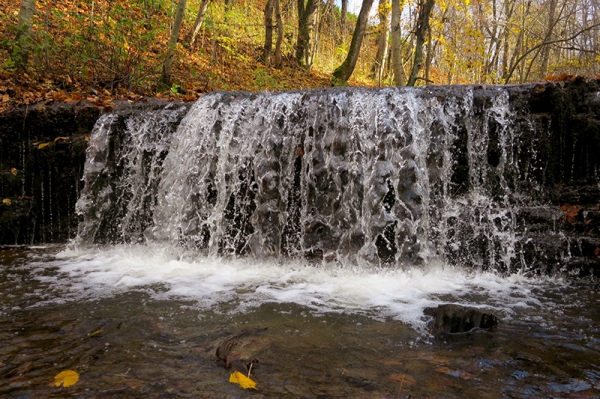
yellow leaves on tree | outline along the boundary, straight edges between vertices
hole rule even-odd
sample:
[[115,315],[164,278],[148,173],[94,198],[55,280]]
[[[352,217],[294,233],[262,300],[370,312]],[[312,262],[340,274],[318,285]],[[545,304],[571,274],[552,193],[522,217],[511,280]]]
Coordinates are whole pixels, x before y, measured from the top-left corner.
[[229,382],[233,383],[238,384],[244,389],[257,389],[256,386],[256,382],[255,382],[243,374],[237,371],[233,372],[230,376]]
[[66,370],[61,372],[54,377],[54,385],[57,387],[61,386],[65,387],[69,387],[73,385],[78,382],[79,378],[79,374],[75,371],[71,370]]

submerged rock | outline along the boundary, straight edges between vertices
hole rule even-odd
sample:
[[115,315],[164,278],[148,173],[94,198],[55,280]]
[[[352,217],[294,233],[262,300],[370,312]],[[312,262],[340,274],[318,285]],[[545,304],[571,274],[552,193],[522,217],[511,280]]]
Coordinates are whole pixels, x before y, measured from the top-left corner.
[[430,330],[433,335],[438,336],[444,334],[450,334],[461,333],[481,329],[489,329],[498,325],[498,319],[494,314],[485,312],[479,309],[450,304],[445,304],[434,308],[426,308],[423,314],[434,317],[430,323]]

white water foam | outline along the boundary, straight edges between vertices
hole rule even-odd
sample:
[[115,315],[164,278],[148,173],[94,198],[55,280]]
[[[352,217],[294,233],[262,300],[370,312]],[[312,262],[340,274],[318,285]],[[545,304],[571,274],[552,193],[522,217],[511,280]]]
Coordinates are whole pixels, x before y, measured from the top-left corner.
[[313,265],[298,261],[265,261],[200,257],[192,259],[183,258],[170,249],[123,245],[101,250],[68,249],[57,255],[50,265],[58,268],[58,274],[53,277],[36,277],[62,289],[62,300],[93,300],[132,290],[148,292],[153,299],[175,299],[193,301],[197,309],[234,312],[244,312],[268,302],[297,304],[308,307],[316,314],[328,312],[360,313],[382,320],[389,317],[409,324],[421,331],[425,328],[424,308],[444,303],[453,303],[490,309],[508,320],[517,309],[542,307],[534,292],[549,284],[561,284],[560,280],[548,278],[529,278],[519,274],[503,277],[492,273],[468,271],[462,268],[431,264],[427,266],[407,269],[392,269]]

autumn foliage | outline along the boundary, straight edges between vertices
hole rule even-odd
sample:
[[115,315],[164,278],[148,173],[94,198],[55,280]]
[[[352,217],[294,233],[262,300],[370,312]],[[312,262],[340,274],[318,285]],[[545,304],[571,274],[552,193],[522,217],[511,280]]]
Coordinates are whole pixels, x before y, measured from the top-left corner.
[[[168,88],[160,84],[160,73],[169,34],[172,11],[164,1],[97,0],[93,1],[59,0],[37,2],[32,31],[32,52],[26,73],[18,73],[11,59],[11,50],[16,32],[20,0],[0,0],[0,112],[15,106],[58,101],[78,101],[86,99],[92,103],[109,107],[114,99],[137,100],[147,95],[188,101],[196,99],[202,93],[215,90],[243,91],[282,90],[329,86],[329,78],[323,73],[303,71],[288,60],[280,70],[261,64],[261,49],[257,37],[263,32],[261,1],[252,2],[243,10],[233,9],[225,13],[223,4],[214,4],[207,17],[206,26],[193,47],[189,49],[180,42],[177,47],[178,57],[174,72],[174,84]],[[198,1],[190,0],[180,40],[189,32]]]
[[[264,12],[267,0],[224,1],[211,0],[202,19],[203,23],[192,45],[185,44],[203,0],[188,0],[175,52],[173,70],[170,80],[160,79],[178,0],[36,0],[31,29],[24,41],[18,13],[24,0],[0,0],[0,112],[18,106],[52,102],[85,100],[110,109],[113,100],[136,100],[147,95],[189,101],[208,91],[277,91],[331,86],[333,73],[342,63],[349,52],[357,17],[350,13],[343,15],[333,0],[319,0],[311,40],[314,57],[309,66],[299,67],[297,59],[299,29],[298,10],[300,3],[295,0],[277,0],[281,13],[281,61],[276,69],[265,58],[266,19]],[[436,0],[431,8],[428,27],[418,36],[420,7],[429,2],[403,1],[395,70],[391,66],[390,47],[389,3],[382,0],[371,11],[357,62],[348,85],[385,86],[395,84],[394,72],[413,75],[415,84],[512,83],[546,80],[559,82],[573,80],[578,74],[591,78],[599,74],[600,54],[597,38],[600,31],[600,9],[587,6],[584,0],[544,0],[520,3],[509,0]],[[26,63],[20,56],[26,48]]]

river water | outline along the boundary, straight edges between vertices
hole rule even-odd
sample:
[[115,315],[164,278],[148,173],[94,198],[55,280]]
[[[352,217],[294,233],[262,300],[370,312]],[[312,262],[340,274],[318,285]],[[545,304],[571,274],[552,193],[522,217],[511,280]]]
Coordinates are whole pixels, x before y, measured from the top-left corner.
[[[600,396],[600,296],[595,282],[568,282],[559,278],[516,275],[506,277],[436,265],[404,269],[358,269],[296,263],[262,263],[257,260],[190,258],[164,250],[133,246],[84,251],[57,246],[40,247],[7,247],[0,249],[0,396],[10,398],[80,397],[209,398],[503,398],[591,398]],[[495,329],[434,338],[429,334],[423,309],[444,302],[480,307],[495,313],[501,320]],[[244,359],[256,358],[251,375],[258,388],[249,392],[228,381],[231,372],[214,355],[222,340],[238,335],[232,350]],[[68,388],[52,386],[53,377],[63,370],[77,370],[81,379]]]

